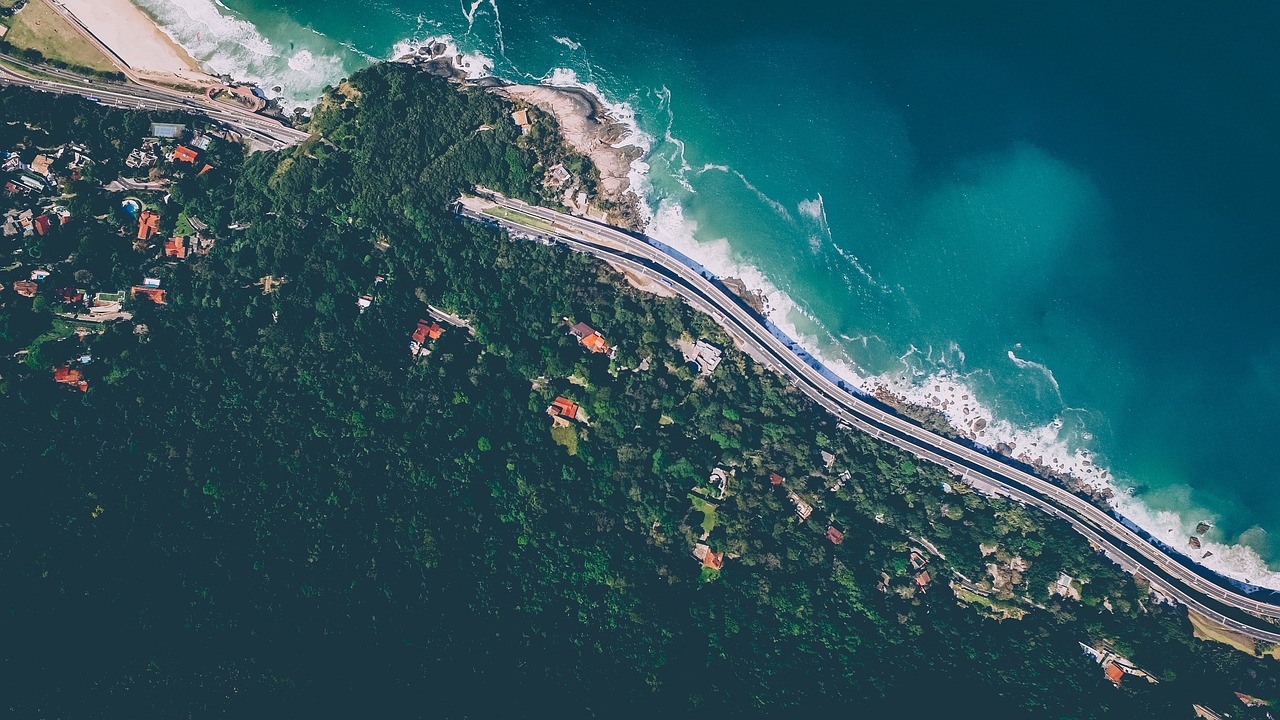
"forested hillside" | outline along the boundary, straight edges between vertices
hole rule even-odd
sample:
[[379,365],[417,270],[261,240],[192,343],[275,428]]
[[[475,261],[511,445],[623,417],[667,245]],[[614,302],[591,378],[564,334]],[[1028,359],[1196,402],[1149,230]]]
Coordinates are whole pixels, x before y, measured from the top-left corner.
[[[1275,662],[1195,639],[1183,609],[1159,604],[1064,525],[1010,503],[982,498],[941,471],[838,425],[783,381],[736,351],[712,321],[678,302],[635,291],[611,268],[584,256],[508,237],[455,218],[448,203],[477,184],[537,202],[554,200],[543,181],[550,164],[586,165],[544,134],[522,138],[502,100],[391,64],[364,70],[329,96],[313,117],[314,139],[285,153],[218,152],[215,170],[177,175],[161,222],[199,217],[216,240],[208,254],[148,266],[167,291],[166,305],[131,299],[132,317],[82,341],[92,348],[85,393],[54,383],[49,368],[73,351],[48,346],[46,360],[7,360],[44,330],[48,288],[31,301],[6,290],[0,394],[0,460],[8,471],[0,518],[2,704],[17,717],[333,716],[424,717],[628,716],[664,712],[733,716],[825,709],[855,716],[1190,717],[1193,702],[1252,716],[1231,694],[1277,697]],[[95,178],[70,188],[77,211],[56,273],[128,277],[142,262]],[[72,140],[96,126],[100,107],[5,90],[2,116]],[[1110,646],[1160,682],[1129,676],[1115,688],[1078,644]],[[415,358],[408,342],[431,305],[464,318],[474,331],[450,325]],[[685,361],[677,345],[704,339],[726,352],[709,377]],[[567,330],[585,321],[617,350],[591,354]],[[556,425],[545,410],[559,396],[580,405],[581,416]],[[724,555],[718,569],[692,556],[699,544]],[[132,136],[99,148],[100,157],[128,152]],[[730,475],[723,494],[707,480],[717,466]],[[1053,590],[1063,572],[1075,581],[1065,593]],[[37,142],[11,126],[8,142]]]

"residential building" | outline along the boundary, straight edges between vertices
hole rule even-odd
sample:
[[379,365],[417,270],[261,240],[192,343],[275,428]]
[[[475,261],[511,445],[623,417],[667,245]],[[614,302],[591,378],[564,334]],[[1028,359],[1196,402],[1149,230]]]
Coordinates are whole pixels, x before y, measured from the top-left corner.
[[927,570],[921,570],[915,577],[915,581],[918,587],[923,591],[931,581],[931,578]]
[[50,229],[52,226],[49,216],[46,214],[41,214],[33,219],[33,226],[37,234],[41,236],[45,235]]
[[720,500],[724,499],[727,493],[728,472],[719,467],[715,467],[710,476],[711,496],[715,499]]
[[788,491],[788,499],[792,502],[795,507],[795,512],[801,521],[806,521],[813,511],[813,507],[802,499],[793,491]]
[[145,297],[155,304],[160,305],[166,304],[165,297],[166,291],[157,287],[137,286],[131,287],[131,293],[134,298],[141,298]]
[[158,288],[162,285],[160,279],[156,278],[152,278],[144,277],[142,284],[146,287],[151,288]]
[[724,552],[715,553],[706,545],[698,542],[693,551],[694,557],[701,561],[703,567],[719,570],[723,568],[724,560]]
[[195,163],[200,153],[190,148],[180,145],[174,149],[172,157],[175,162],[183,162],[191,164]]
[[1125,674],[1124,670],[1118,665],[1113,663],[1106,668],[1105,673],[1108,680],[1118,686],[1123,678]]
[[44,269],[35,269],[30,274],[30,280],[34,282],[41,282],[50,276],[50,272]]
[[42,154],[37,154],[30,165],[31,171],[41,176],[48,177],[50,168],[54,159]]
[[772,486],[778,486],[782,485],[785,481],[784,477],[775,472],[771,472],[769,475],[769,479]]
[[180,259],[184,259],[187,253],[185,239],[179,236],[176,236],[165,242],[164,247],[164,252],[166,256]]
[[568,399],[562,396],[558,396],[547,409],[548,414],[554,417],[560,417],[572,420],[576,420],[579,412],[579,405]]
[[13,285],[14,290],[19,294],[25,297],[32,298],[37,294],[38,289],[38,285],[34,282],[26,280],[15,281]]
[[520,127],[522,135],[527,135],[530,131],[531,127],[531,123],[526,109],[521,109],[512,113],[513,121]]
[[357,300],[357,304],[360,313],[365,312],[373,303],[373,298],[369,295],[362,295]]
[[137,236],[138,240],[146,241],[150,239],[159,229],[160,214],[154,211],[146,210],[139,214],[139,227]]
[[62,366],[54,370],[54,376],[55,382],[68,385],[76,388],[83,392],[87,391],[88,383],[83,378],[82,372],[77,368],[73,368],[69,366]]
[[840,545],[844,540],[844,534],[834,527],[829,526],[825,533],[826,538],[836,545]]
[[595,330],[584,323],[580,322],[570,328],[570,333],[578,339],[580,343],[590,351],[594,353],[606,354],[610,352],[611,348],[605,339]]
[[719,365],[722,359],[722,351],[704,340],[699,339],[694,346],[696,352],[693,360],[698,366],[700,372],[705,375],[711,375]]

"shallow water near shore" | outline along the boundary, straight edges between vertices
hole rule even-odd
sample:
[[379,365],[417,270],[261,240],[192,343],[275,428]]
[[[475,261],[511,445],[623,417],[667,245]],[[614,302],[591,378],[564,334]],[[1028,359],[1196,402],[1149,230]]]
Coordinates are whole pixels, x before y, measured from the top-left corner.
[[370,60],[390,57],[409,40],[448,37],[472,65],[511,80],[585,84],[634,116],[634,142],[646,147],[648,172],[635,178],[652,214],[650,231],[723,274],[740,276],[769,294],[774,318],[846,373],[936,407],[987,445],[1011,441],[1015,453],[1116,485],[1122,510],[1154,535],[1184,550],[1198,520],[1210,520],[1206,565],[1256,583],[1280,588],[1267,531],[1280,528],[1280,489],[1269,453],[1280,417],[1280,283],[1275,282],[1280,222],[1280,87],[1275,76],[1280,9],[1256,6],[1247,14],[1176,1],[1154,16],[1097,2],[889,8],[878,2],[796,8],[759,3],[645,3],[359,0],[338,4],[276,0],[136,0],[206,67],[273,88],[289,103],[303,103]]

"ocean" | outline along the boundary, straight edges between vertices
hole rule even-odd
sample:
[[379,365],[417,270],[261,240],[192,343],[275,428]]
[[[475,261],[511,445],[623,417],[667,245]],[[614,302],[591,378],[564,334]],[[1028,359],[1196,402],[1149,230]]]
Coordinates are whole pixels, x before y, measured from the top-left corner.
[[306,105],[345,75],[428,39],[448,39],[477,73],[589,88],[634,129],[627,141],[646,150],[632,177],[651,215],[649,231],[724,275],[740,277],[769,296],[771,318],[848,376],[941,409],[964,431],[1116,490],[1118,508],[1140,525],[1184,552],[1198,521],[1213,524],[1195,558],[1229,576],[1280,589],[1280,549],[1268,535],[1280,528],[1280,485],[1271,455],[1280,421],[1280,237],[1280,7],[1258,1],[1219,5],[1177,0],[1150,7],[1101,2],[832,3],[797,6],[755,0],[639,3],[531,0],[347,0],[135,0],[208,69],[260,84],[288,105]]

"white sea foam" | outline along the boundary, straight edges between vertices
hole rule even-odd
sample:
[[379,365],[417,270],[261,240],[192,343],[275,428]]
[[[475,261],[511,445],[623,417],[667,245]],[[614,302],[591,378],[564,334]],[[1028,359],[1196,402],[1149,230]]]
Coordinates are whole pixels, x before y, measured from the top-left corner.
[[572,50],[578,50],[582,47],[581,44],[567,37],[553,36],[553,40],[558,43],[567,47]]
[[1039,371],[1048,381],[1054,390],[1059,402],[1062,402],[1062,396],[1060,387],[1056,378],[1050,369],[1046,366],[1040,363],[1019,358],[1012,349],[1007,352],[1008,357],[1019,369],[1033,369]]
[[[285,110],[309,106],[319,97],[324,87],[346,74],[349,65],[342,55],[342,45],[296,24],[283,27],[282,32],[293,38],[293,47],[287,49],[265,37],[254,25],[214,0],[134,0],[157,20],[159,27],[211,73],[228,75],[238,81],[252,83],[260,87],[270,96],[277,96]],[[271,90],[278,85],[281,89],[278,94]]]
[[461,50],[451,34],[439,34],[416,39],[403,40],[394,46],[390,56],[392,60],[416,53],[419,47],[433,47],[437,45],[443,46],[443,50],[437,57],[449,59],[451,63],[469,79],[473,80],[492,76],[495,63],[493,59],[481,53],[475,52],[465,52]]

